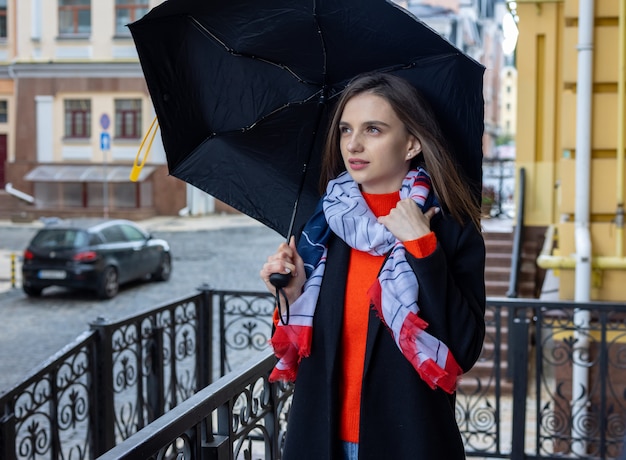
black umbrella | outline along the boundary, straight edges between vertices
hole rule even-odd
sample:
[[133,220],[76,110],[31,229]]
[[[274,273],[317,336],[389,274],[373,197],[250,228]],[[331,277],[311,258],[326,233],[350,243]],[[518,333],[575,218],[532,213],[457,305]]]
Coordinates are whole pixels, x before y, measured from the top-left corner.
[[[405,10],[390,2],[376,0],[168,0],[129,26],[134,40],[159,123],[171,174],[207,192],[286,236],[305,222],[319,200],[318,185],[321,148],[326,131],[328,115],[337,97],[351,78],[366,71],[390,72],[408,80],[426,95],[438,116],[462,171],[471,185],[481,182],[483,115],[482,80],[483,68]],[[299,209],[293,221],[295,206]]]

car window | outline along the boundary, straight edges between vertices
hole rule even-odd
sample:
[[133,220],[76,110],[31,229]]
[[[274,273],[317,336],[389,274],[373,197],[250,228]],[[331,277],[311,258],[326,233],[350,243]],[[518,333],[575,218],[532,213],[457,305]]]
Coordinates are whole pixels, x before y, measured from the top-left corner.
[[89,233],[89,245],[92,246],[98,245],[103,243],[103,239],[101,238],[99,234],[95,233],[91,233],[90,235]]
[[101,232],[107,242],[111,243],[124,242],[128,241],[124,233],[121,229],[119,225],[115,225],[103,228]]
[[88,246],[89,238],[86,232],[80,230],[70,229],[46,229],[40,231],[32,240],[32,246],[40,248],[70,248]]
[[129,225],[120,225],[120,227],[128,241],[144,241],[146,238],[144,234],[136,228]]

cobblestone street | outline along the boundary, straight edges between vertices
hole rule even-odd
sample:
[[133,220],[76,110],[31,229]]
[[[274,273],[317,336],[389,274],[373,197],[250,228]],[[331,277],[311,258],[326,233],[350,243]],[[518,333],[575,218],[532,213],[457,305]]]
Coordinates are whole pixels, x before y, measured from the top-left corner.
[[[123,287],[115,299],[100,301],[91,294],[54,288],[45,291],[40,299],[27,298],[19,285],[14,289],[7,283],[8,267],[4,266],[0,272],[3,290],[0,295],[0,393],[20,381],[36,367],[89,328],[89,323],[101,317],[111,320],[119,320],[193,294],[203,283],[217,289],[265,290],[258,273],[266,258],[284,239],[277,233],[243,216],[232,218],[215,216],[203,218],[171,218],[138,223],[158,237],[166,239],[172,247],[173,271],[171,279],[165,283],[136,283]],[[0,243],[1,263],[8,264],[11,251],[20,257],[25,246],[36,231],[37,226],[16,226],[3,221],[0,225]]]

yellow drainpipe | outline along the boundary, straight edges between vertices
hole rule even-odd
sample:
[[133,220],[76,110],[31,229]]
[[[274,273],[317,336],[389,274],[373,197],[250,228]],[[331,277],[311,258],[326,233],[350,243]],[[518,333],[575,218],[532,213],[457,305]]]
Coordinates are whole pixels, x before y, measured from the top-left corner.
[[[575,269],[576,265],[576,258],[573,256],[558,256],[552,255],[552,249],[555,238],[555,226],[551,225],[547,228],[544,244],[536,262],[539,267],[545,269]],[[598,256],[592,258],[591,262],[592,268],[610,270],[610,269],[621,270],[626,269],[626,257]]]

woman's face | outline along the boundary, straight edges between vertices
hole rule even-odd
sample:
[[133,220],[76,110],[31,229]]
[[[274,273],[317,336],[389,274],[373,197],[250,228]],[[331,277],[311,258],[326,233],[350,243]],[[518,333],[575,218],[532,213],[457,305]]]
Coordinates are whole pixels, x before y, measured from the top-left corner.
[[351,176],[361,187],[362,191],[375,194],[390,193],[399,190],[410,165],[410,160],[422,150],[418,140],[409,133],[388,102],[382,97],[369,93],[361,93],[353,97],[346,103],[339,123],[340,145],[341,152],[346,169]]

